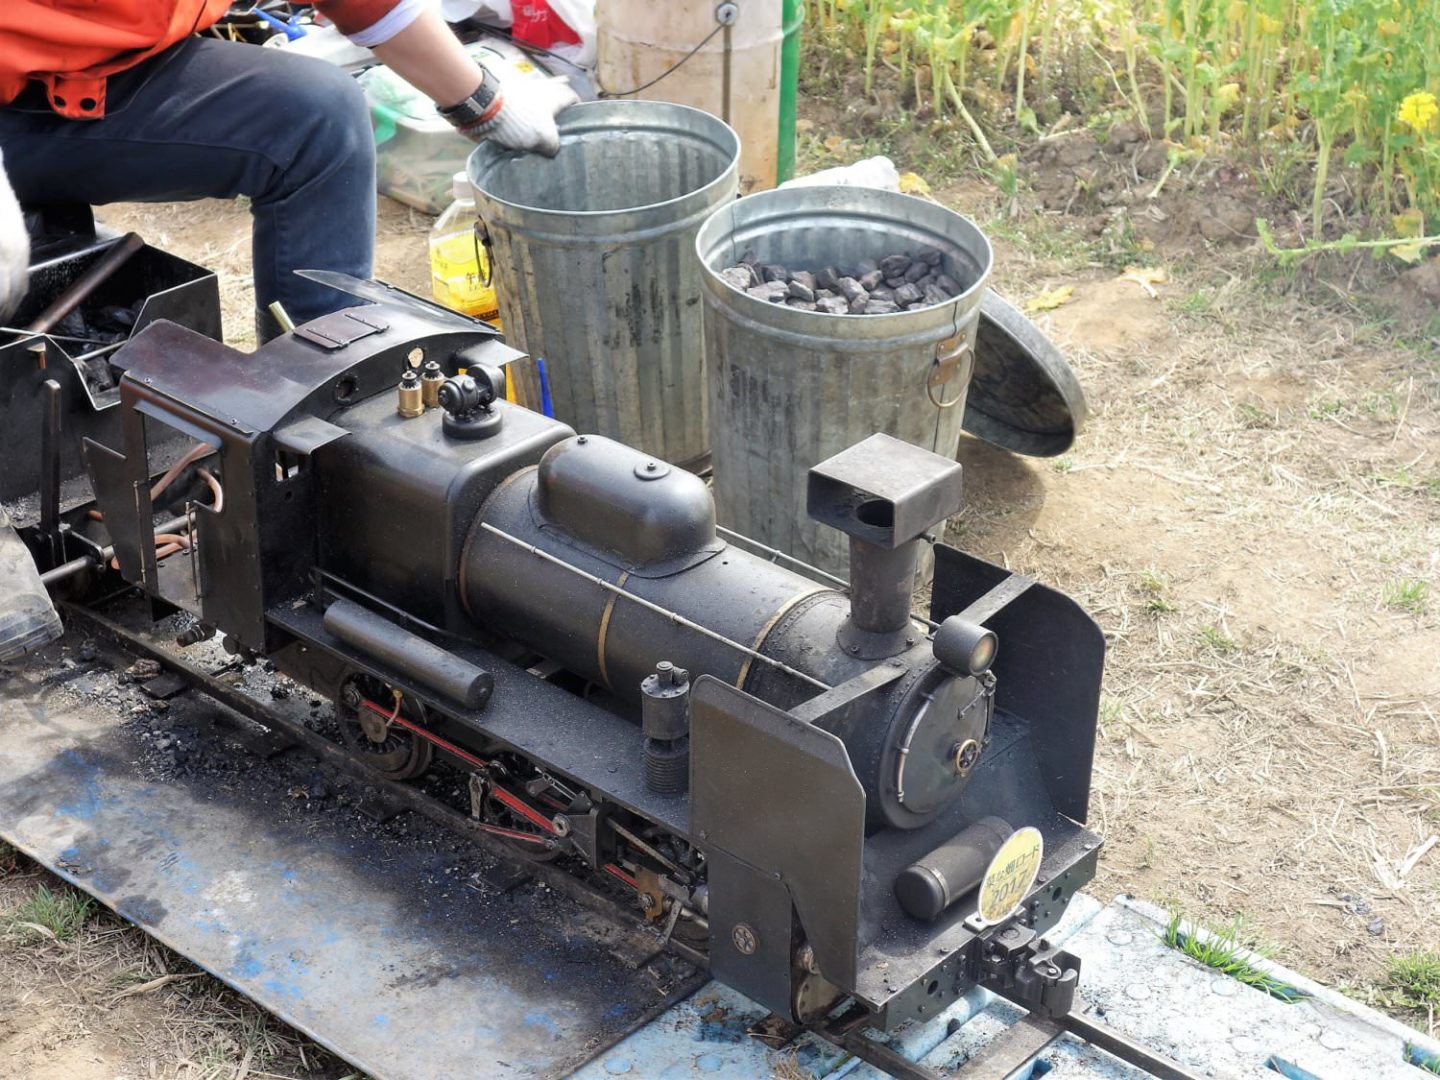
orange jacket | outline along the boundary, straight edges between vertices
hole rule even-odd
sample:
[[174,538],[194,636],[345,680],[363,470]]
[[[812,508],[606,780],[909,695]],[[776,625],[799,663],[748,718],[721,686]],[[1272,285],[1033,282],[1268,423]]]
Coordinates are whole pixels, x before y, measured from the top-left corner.
[[[153,56],[191,34],[209,29],[231,7],[231,0],[0,0],[0,106],[14,100],[32,80],[44,84],[52,108],[59,114],[73,119],[94,119],[104,116],[106,79]],[[397,0],[320,0],[315,5],[345,33],[355,33],[372,25],[394,7]]]

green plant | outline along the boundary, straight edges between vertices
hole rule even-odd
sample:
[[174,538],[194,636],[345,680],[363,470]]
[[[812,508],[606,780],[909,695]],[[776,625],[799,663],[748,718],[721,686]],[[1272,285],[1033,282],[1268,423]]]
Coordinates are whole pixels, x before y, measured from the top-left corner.
[[1347,233],[1337,239],[1327,241],[1310,239],[1299,248],[1283,248],[1279,246],[1265,218],[1256,218],[1257,235],[1266,251],[1285,265],[1293,265],[1316,254],[1327,252],[1346,253],[1358,250],[1369,250],[1380,255],[1388,251],[1401,254],[1407,261],[1416,261],[1432,246],[1440,245],[1440,234],[1420,237],[1411,236],[1365,240],[1352,233]]
[[39,884],[28,898],[7,917],[8,929],[22,938],[35,939],[66,940],[75,936],[85,922],[94,906],[93,899],[67,887],[54,892],[46,884]]
[[1168,585],[1162,576],[1153,570],[1146,570],[1141,574],[1140,585],[1146,596],[1145,609],[1154,614],[1162,614],[1175,611],[1176,607],[1170,599]]
[[1384,606],[1416,614],[1422,614],[1428,605],[1429,586],[1425,581],[1414,579],[1391,581],[1384,586],[1382,593],[1382,602]]
[[1395,993],[1397,1002],[1403,1006],[1423,1012],[1440,1009],[1440,953],[1424,950],[1419,950],[1412,953],[1390,957],[1385,986]]
[[[990,139],[1003,124],[1038,133],[1037,110],[1053,117],[1050,88],[1056,75],[1064,79],[1086,122],[1113,112],[1131,116],[1153,137],[1170,139],[1170,165],[1155,186],[1161,189],[1178,162],[1235,143],[1252,150],[1264,187],[1310,205],[1310,230],[1299,248],[1277,248],[1293,260],[1315,251],[1370,247],[1414,261],[1440,228],[1440,0],[1083,0],[809,0],[809,19],[824,47],[862,55],[866,94],[874,95],[879,70],[889,68],[939,125],[958,119],[988,162],[998,159]],[[1337,169],[1345,174],[1345,196],[1390,236],[1327,241],[1322,231]]]
[[1167,305],[1182,313],[1192,315],[1200,315],[1209,311],[1215,303],[1215,296],[1207,290],[1202,288],[1189,293],[1177,299],[1166,301]]
[[1219,655],[1229,655],[1239,650],[1239,644],[1213,625],[1207,625],[1200,628],[1199,635],[1203,643],[1214,652]]
[[1344,400],[1335,398],[1317,398],[1308,406],[1307,415],[1312,419],[1324,419],[1338,415],[1346,410],[1347,404]]
[[1165,943],[1204,965],[1287,1003],[1293,1003],[1307,996],[1305,992],[1261,969],[1251,958],[1268,958],[1274,950],[1255,942],[1242,940],[1243,921],[1238,917],[1222,930],[1187,929],[1185,921],[1178,912],[1173,912],[1162,936]]
[[1407,466],[1397,466],[1392,472],[1372,476],[1373,481],[1383,487],[1421,494],[1433,498],[1440,498],[1440,475],[1418,476],[1412,474]]
[[1240,402],[1235,407],[1235,413],[1237,421],[1241,427],[1250,430],[1269,429],[1276,427],[1276,416],[1266,409],[1254,403],[1248,402]]

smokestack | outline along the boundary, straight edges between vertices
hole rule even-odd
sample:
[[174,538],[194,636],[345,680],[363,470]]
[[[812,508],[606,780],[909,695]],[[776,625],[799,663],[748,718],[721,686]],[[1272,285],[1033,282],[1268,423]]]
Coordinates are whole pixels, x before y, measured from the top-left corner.
[[898,655],[915,636],[911,616],[917,562],[925,534],[960,510],[962,499],[962,471],[959,463],[884,434],[876,434],[815,466],[807,476],[807,511],[813,519],[849,535],[851,614],[839,633],[841,647],[852,655],[868,660]]

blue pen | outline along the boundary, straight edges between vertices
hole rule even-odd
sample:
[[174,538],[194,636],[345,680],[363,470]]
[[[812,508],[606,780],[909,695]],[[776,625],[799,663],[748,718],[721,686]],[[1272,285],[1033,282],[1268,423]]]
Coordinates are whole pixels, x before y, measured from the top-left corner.
[[541,396],[542,411],[545,416],[553,418],[554,414],[545,360],[537,356],[537,365]]

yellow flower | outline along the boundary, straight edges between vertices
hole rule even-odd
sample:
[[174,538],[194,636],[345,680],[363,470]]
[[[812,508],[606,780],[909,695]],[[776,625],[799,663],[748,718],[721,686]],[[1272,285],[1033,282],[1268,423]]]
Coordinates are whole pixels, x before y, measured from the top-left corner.
[[1440,107],[1435,94],[1425,91],[1408,94],[1401,103],[1398,113],[1398,120],[1417,133],[1423,133],[1431,128],[1440,114]]

